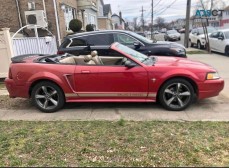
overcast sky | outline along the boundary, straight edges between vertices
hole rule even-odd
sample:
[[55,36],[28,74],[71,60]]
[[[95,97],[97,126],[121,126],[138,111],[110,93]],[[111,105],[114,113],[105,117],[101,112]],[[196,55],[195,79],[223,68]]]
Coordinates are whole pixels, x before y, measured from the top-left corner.
[[[150,22],[151,12],[151,0],[104,0],[105,5],[106,4],[111,4],[112,10],[112,12],[118,14],[120,10],[121,12],[122,10],[123,18],[129,21],[132,21],[134,17],[138,17],[140,20],[141,13],[140,11],[143,5],[144,10],[145,10],[144,14],[144,18],[149,22]],[[168,21],[174,20],[178,18],[185,18],[186,12],[186,6],[187,0],[154,0],[154,7],[155,5],[154,12],[155,12],[154,17],[155,18],[159,16],[165,18],[167,22]],[[194,7],[196,3],[199,0],[192,0],[192,7]],[[228,0],[225,0],[228,6]]]

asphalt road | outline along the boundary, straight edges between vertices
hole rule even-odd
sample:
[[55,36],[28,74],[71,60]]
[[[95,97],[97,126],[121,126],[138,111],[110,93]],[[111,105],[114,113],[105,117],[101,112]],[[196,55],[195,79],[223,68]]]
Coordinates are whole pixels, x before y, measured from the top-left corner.
[[[164,34],[160,33],[161,34],[155,34],[154,36],[157,41],[164,41]],[[172,41],[183,45],[184,45],[184,34],[181,34],[181,40],[177,41]]]
[[[32,106],[28,108],[26,105],[22,104],[21,103],[20,108],[11,110],[7,109],[0,109],[0,120],[16,120],[39,121],[45,121],[68,120],[103,120],[114,121],[122,119],[128,120],[141,121],[151,120],[170,121],[229,121],[229,57],[221,55],[215,54],[203,54],[201,55],[189,55],[188,57],[191,59],[201,61],[211,65],[215,67],[219,71],[220,75],[224,78],[225,82],[225,87],[219,96],[199,101],[192,105],[184,111],[178,112],[172,112],[164,110],[161,106],[156,103],[75,103],[67,104],[64,109],[58,112],[52,114],[48,114],[42,113],[36,109]],[[27,102],[30,100],[25,100],[25,104]]]

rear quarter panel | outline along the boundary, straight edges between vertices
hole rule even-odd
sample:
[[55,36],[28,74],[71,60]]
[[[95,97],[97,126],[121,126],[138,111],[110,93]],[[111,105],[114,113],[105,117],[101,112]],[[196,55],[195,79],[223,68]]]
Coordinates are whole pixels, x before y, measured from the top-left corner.
[[16,85],[25,85],[26,83],[30,86],[35,82],[39,80],[49,80],[54,82],[60,86],[63,90],[65,92],[70,92],[72,91],[68,84],[66,79],[64,75],[68,74],[73,76],[75,68],[75,65],[68,65],[52,64],[32,63],[16,63],[18,64],[13,64],[11,65],[11,69],[14,81],[15,81]]

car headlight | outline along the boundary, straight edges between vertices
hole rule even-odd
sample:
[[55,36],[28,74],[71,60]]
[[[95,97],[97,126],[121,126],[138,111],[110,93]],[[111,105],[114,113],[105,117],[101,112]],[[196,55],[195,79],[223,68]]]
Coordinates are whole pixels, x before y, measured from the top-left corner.
[[209,80],[215,80],[220,78],[219,74],[216,72],[209,72],[208,74],[207,72],[207,76],[206,79]]
[[200,38],[203,40],[205,40],[205,37]]
[[179,53],[184,52],[184,50],[179,48],[170,48],[170,49]]

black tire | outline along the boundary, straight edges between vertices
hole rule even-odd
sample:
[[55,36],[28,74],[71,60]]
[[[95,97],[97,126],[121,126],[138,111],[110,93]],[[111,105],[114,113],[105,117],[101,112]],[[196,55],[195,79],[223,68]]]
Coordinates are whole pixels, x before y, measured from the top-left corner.
[[47,113],[51,113],[55,112],[59,110],[64,106],[65,102],[65,97],[63,92],[61,88],[57,85],[51,82],[45,81],[43,81],[34,86],[33,90],[32,88],[32,92],[31,96],[33,104],[41,111]]
[[165,109],[172,111],[181,111],[185,109],[189,106],[191,105],[194,100],[195,96],[195,93],[192,85],[187,80],[179,78],[174,78],[176,79],[172,79],[164,83],[159,92],[159,97],[158,97],[161,104]]
[[228,56],[229,56],[229,46],[226,46],[225,51],[225,55]]
[[197,48],[199,49],[203,49],[203,47],[200,42],[201,41],[197,41]]
[[190,47],[194,47],[194,43],[190,42],[192,41],[190,40],[189,39]]

